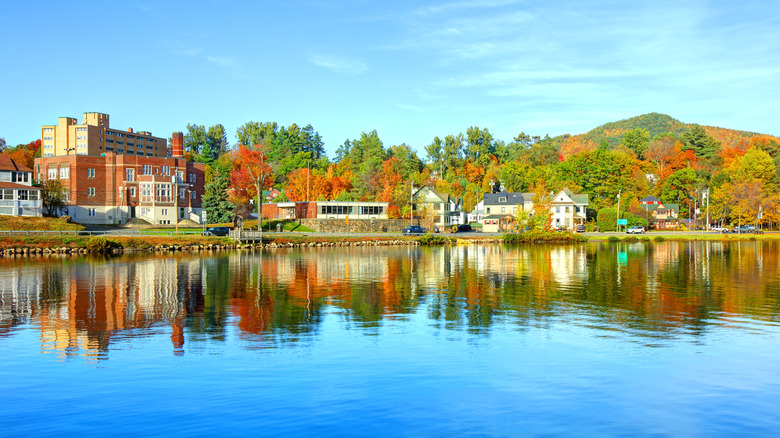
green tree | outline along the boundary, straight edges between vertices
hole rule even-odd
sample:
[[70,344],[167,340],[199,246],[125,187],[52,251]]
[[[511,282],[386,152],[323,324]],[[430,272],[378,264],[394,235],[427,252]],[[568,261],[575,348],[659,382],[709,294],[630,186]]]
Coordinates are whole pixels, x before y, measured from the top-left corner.
[[704,128],[698,125],[693,125],[690,130],[681,136],[681,141],[683,146],[682,151],[692,150],[697,157],[705,161],[708,165],[712,166],[716,165],[719,159],[718,152],[720,149],[720,143],[706,134]]
[[205,186],[205,192],[202,198],[202,204],[207,214],[207,222],[212,223],[223,223],[230,222],[233,216],[232,213],[234,206],[228,199],[228,191],[230,183],[229,171],[226,175],[221,171],[217,171],[213,178]]
[[492,134],[485,128],[481,129],[475,126],[467,128],[465,154],[466,158],[470,158],[475,163],[481,166],[486,166],[489,162],[489,156],[495,152],[495,145]]
[[659,196],[662,201],[666,203],[677,203],[680,208],[680,216],[688,216],[688,205],[686,201],[693,200],[697,190],[700,187],[701,183],[695,170],[691,168],[685,168],[674,173],[664,182]]
[[187,131],[184,136],[184,150],[197,157],[201,152],[202,148],[208,143],[208,138],[206,129],[204,125],[187,124]]
[[639,159],[644,159],[648,144],[650,140],[650,136],[647,130],[640,128],[635,128],[625,133],[622,140],[622,144],[635,153]]
[[765,190],[771,190],[770,186],[775,177],[776,171],[775,163],[770,154],[758,148],[754,147],[748,150],[746,154],[734,161],[728,169],[729,175],[732,181],[739,182],[749,182],[755,180],[759,180]]
[[260,144],[267,140],[269,144],[274,141],[278,130],[278,126],[276,122],[271,122],[261,123],[250,121],[237,128],[236,135],[239,144],[246,145],[251,145]]
[[61,183],[59,179],[48,179],[42,186],[41,191],[41,196],[45,216],[57,217],[60,211],[65,208],[68,195],[68,191]]
[[442,140],[436,135],[431,143],[424,148],[427,155],[427,159],[429,163],[434,165],[438,168],[438,172],[440,176],[444,174],[444,149]]

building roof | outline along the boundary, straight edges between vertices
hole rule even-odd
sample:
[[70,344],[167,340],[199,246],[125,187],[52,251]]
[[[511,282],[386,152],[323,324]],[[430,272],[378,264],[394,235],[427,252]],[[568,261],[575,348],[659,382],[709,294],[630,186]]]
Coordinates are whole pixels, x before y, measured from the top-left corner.
[[513,218],[515,217],[511,214],[493,214],[485,216],[484,215],[483,219],[500,219]]
[[2,153],[0,156],[0,170],[5,171],[15,171],[32,172],[32,169],[10,158],[9,154]]
[[639,200],[640,204],[641,203],[658,202],[661,202],[660,199],[651,195]]
[[0,182],[0,189],[13,189],[36,190],[40,190],[40,188],[27,185],[9,182]]
[[[505,191],[494,193],[485,193],[483,200],[485,205],[521,205],[525,202],[529,202],[533,200],[534,193],[512,193]],[[505,203],[498,200],[502,198],[506,198]]]

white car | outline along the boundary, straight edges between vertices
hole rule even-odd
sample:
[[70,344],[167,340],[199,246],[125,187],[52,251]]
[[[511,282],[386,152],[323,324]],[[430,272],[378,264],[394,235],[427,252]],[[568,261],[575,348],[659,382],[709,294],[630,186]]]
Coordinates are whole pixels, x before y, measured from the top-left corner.
[[628,228],[626,231],[627,234],[643,234],[646,232],[645,231],[644,227],[640,226],[635,226]]

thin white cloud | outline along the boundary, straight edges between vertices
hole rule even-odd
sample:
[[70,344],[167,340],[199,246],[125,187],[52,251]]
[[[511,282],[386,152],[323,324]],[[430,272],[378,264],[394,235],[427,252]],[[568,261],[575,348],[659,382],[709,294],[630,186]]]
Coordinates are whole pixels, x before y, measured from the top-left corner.
[[327,54],[316,54],[309,57],[308,60],[315,65],[340,73],[352,75],[358,75],[363,73],[368,70],[368,66],[366,64],[359,60],[342,56]]
[[465,0],[463,1],[450,2],[418,9],[415,13],[424,15],[427,14],[433,14],[445,12],[458,11],[466,9],[481,8],[481,9],[505,6],[518,3],[522,0]]

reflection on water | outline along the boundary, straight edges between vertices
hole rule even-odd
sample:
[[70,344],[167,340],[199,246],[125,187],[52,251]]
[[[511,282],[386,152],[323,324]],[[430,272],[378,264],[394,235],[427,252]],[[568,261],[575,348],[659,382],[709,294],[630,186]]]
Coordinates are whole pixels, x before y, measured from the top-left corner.
[[620,336],[642,344],[659,346],[670,340],[691,341],[715,327],[759,333],[780,321],[778,274],[780,247],[774,242],[669,242],[661,244],[592,244],[577,246],[484,246],[302,249],[204,256],[125,256],[117,258],[49,258],[0,261],[0,337],[31,329],[39,330],[42,350],[66,358],[80,355],[92,359],[107,358],[114,342],[165,334],[175,355],[181,355],[190,348],[212,348],[227,339],[228,328],[234,328],[245,349],[291,346],[316,338],[325,315],[337,315],[346,327],[358,327],[366,333],[391,322],[423,317],[434,327],[481,336],[499,330],[566,325],[599,330],[602,336]]

